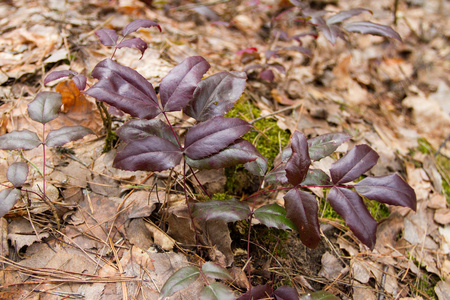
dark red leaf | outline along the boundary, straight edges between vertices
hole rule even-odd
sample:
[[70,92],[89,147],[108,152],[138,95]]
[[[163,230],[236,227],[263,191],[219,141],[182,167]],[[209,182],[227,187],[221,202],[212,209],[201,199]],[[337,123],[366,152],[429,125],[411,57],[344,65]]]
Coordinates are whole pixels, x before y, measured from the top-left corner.
[[141,28],[145,28],[156,27],[158,28],[160,32],[162,31],[160,25],[157,23],[153,21],[145,19],[139,19],[130,23],[123,29],[122,34],[124,36],[126,36],[131,33],[136,31]]
[[327,156],[331,154],[343,143],[349,140],[351,137],[350,135],[343,133],[330,133],[328,134],[324,134],[308,140],[309,154],[311,159],[316,161]]
[[312,194],[302,191],[297,188],[293,188],[283,197],[285,201],[285,207],[287,212],[287,216],[296,226],[300,236],[301,242],[308,247],[313,249],[317,247],[320,241],[320,232],[318,218],[318,211],[317,202],[315,198]]
[[372,168],[376,164],[379,157],[376,151],[375,151],[367,145],[357,145],[352,149],[344,156],[336,162],[331,165],[330,171],[331,177],[334,184],[340,184],[352,181],[356,179],[364,173]]
[[282,286],[276,289],[274,293],[274,296],[276,300],[298,300],[299,298],[299,296],[297,291],[295,288],[287,286]]
[[248,47],[250,48],[246,48],[235,53],[238,55],[242,55],[244,53],[253,53],[258,51],[256,47]]
[[291,139],[291,144],[292,154],[286,164],[286,176],[291,184],[295,186],[301,183],[305,178],[307,174],[311,162],[308,151],[308,143],[306,138],[303,133],[298,132],[300,131],[295,131]]
[[264,179],[267,183],[276,185],[279,184],[286,185],[289,183],[287,178],[286,176],[286,172],[285,167],[286,167],[285,163],[281,163],[280,165],[276,166],[267,174],[266,175]]
[[143,77],[139,73],[132,69],[121,65],[110,59],[105,59],[96,65],[92,73],[93,77],[100,80],[95,85],[86,91],[87,94],[99,100],[107,103],[135,117],[143,119],[150,119],[159,114],[160,110],[158,103],[157,97],[152,85]]
[[394,205],[408,207],[415,211],[417,202],[416,195],[413,189],[397,174],[386,175],[388,176],[374,177],[368,177],[362,180],[355,185],[356,191],[370,200],[375,200],[379,202]]
[[340,29],[337,25],[331,24],[332,25],[324,24],[322,25],[317,26],[318,30],[320,30],[324,35],[329,42],[333,45],[334,45],[338,37],[340,37],[342,34]]
[[268,284],[264,284],[266,285],[259,285],[255,287],[254,286],[251,290],[247,292],[243,295],[236,299],[238,300],[249,300],[266,299],[270,299],[271,295],[272,295],[273,291],[270,285]]
[[232,71],[234,72],[221,72],[208,77],[200,82],[195,90],[193,98],[189,105],[185,108],[185,113],[198,121],[205,121],[216,116],[222,116],[232,108],[235,102],[241,95],[244,90],[246,83],[246,74],[243,72]]
[[259,75],[260,78],[269,82],[273,82],[275,78],[275,76],[272,70],[268,69],[261,71]]
[[145,52],[148,47],[147,43],[140,38],[132,38],[124,40],[117,45],[116,48],[120,48],[119,49],[123,47],[132,48],[138,49],[141,53],[142,54],[141,57],[141,59]]
[[220,116],[198,124],[190,128],[185,137],[185,154],[190,158],[196,160],[209,156],[218,152],[227,147],[252,128],[252,126],[242,119],[222,117]]
[[345,188],[337,187],[333,187],[328,194],[327,199],[333,208],[345,221],[351,230],[360,241],[371,249],[374,247],[376,240],[376,234],[377,222],[371,215],[364,203],[363,199],[354,191]]
[[86,88],[86,84],[87,80],[86,76],[82,75],[83,74],[79,74],[75,76],[72,79],[75,84],[80,91],[82,91]]
[[62,78],[74,76],[79,74],[78,73],[74,71],[68,70],[62,70],[60,71],[54,71],[48,74],[44,80],[44,85],[46,85],[51,82]]
[[389,37],[396,39],[399,41],[403,41],[402,40],[399,34],[394,30],[391,27],[370,22],[366,21],[361,21],[363,22],[355,22],[344,25],[344,29],[351,32],[358,32],[364,34],[369,34],[378,35],[382,36]]
[[258,157],[256,148],[249,142],[240,138],[236,143],[233,144],[221,151],[217,153],[207,157],[198,160],[194,160],[186,156],[186,162],[191,166],[198,169],[218,169],[233,166],[240,164],[244,164],[253,161],[255,161]]
[[143,139],[131,141],[123,150],[117,153],[114,162],[113,167],[125,170],[135,171],[139,170],[146,171],[162,171],[174,167],[180,163],[182,156],[181,150],[171,142],[165,139],[155,136],[150,136]]
[[189,57],[172,69],[167,76],[162,79],[160,85],[160,99],[165,112],[182,110],[193,98],[193,94],[198,84],[206,72],[210,68],[210,64],[201,56],[192,56],[194,57]]
[[115,46],[117,42],[118,38],[118,35],[115,30],[111,29],[102,29],[95,31],[95,33],[98,37],[101,43],[106,46]]
[[175,137],[169,125],[158,119],[146,120],[135,119],[130,121],[119,128],[117,131],[118,136],[127,143],[131,141],[145,138],[149,136],[157,136],[165,139],[171,142],[175,145],[178,145],[177,139]]

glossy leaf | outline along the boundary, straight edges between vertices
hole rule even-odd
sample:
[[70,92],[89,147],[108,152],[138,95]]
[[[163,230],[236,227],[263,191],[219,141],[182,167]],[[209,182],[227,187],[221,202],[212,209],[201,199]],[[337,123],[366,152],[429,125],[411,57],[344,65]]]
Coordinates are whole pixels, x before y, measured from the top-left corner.
[[75,76],[72,79],[75,84],[80,91],[84,91],[84,90],[86,87],[87,80],[86,76],[82,75],[83,74],[79,74]]
[[301,183],[305,178],[307,174],[311,162],[308,151],[308,145],[307,140],[303,133],[298,132],[300,131],[295,131],[291,139],[291,144],[292,154],[286,164],[286,176],[291,184],[295,186]]
[[345,155],[337,161],[333,163],[330,169],[331,178],[334,184],[340,184],[352,181],[358,178],[364,173],[372,168],[376,164],[379,157],[376,151],[375,151],[367,145],[358,145],[353,148]]
[[103,29],[102,29],[95,31],[95,33],[99,39],[101,43],[105,46],[115,46],[119,37],[115,30],[106,28],[105,28]]
[[245,219],[249,216],[250,212],[247,203],[238,201],[234,199],[224,201],[212,200],[205,202],[196,203],[194,207],[194,211],[193,215],[198,218],[208,220],[215,219],[219,219],[225,222],[235,222],[240,220]]
[[0,136],[0,149],[7,150],[19,150],[17,149],[29,150],[33,149],[39,146],[42,142],[37,135],[37,134],[26,129],[22,131],[14,131]]
[[317,27],[324,35],[329,42],[333,45],[336,43],[337,38],[341,36],[342,34],[340,29],[337,25],[333,24],[327,25],[329,24],[318,25]]
[[15,188],[17,188],[23,185],[23,184],[26,180],[28,175],[28,164],[24,162],[15,162],[8,167],[7,174],[7,179],[12,183]]
[[135,117],[143,119],[151,119],[158,115],[160,111],[156,94],[152,85],[136,71],[128,67],[123,66],[110,59],[105,59],[96,65],[92,73],[93,77],[99,80],[96,84],[85,92],[98,100],[109,104]]
[[236,299],[234,295],[234,294],[230,288],[223,284],[218,282],[214,282],[209,285],[205,286],[201,291],[199,296],[201,300],[232,300]]
[[158,119],[146,120],[134,119],[120,127],[117,131],[118,136],[127,143],[133,140],[143,139],[149,136],[157,136],[170,141],[175,145],[178,145],[177,141],[169,125],[166,123]]
[[195,89],[205,73],[210,68],[210,64],[201,56],[193,56],[187,58],[182,62],[173,68],[169,73],[169,74],[162,79],[160,85],[160,99],[165,112],[182,110],[192,99]]
[[275,167],[267,174],[266,175],[264,179],[267,183],[276,185],[279,184],[285,185],[289,183],[287,177],[286,178],[285,164],[281,164]]
[[92,130],[83,126],[78,125],[76,126],[69,126],[63,127],[57,130],[50,131],[45,140],[45,144],[50,147],[58,147],[63,145],[69,142],[78,140],[89,134],[95,134]]
[[139,170],[146,171],[162,171],[173,167],[179,164],[182,157],[182,153],[178,146],[167,140],[157,136],[151,136],[138,140],[134,140],[127,144],[125,148],[116,155],[113,165],[113,167],[125,170],[135,171]]
[[187,287],[191,284],[195,282],[198,278],[200,274],[200,270],[196,267],[192,266],[187,266],[180,269],[170,276],[165,283],[161,290],[160,294],[160,298],[168,297],[172,295],[176,292]]
[[263,155],[259,153],[257,149],[253,145],[252,152],[254,148],[255,153],[254,151],[253,153],[255,154],[257,158],[253,161],[248,162],[243,165],[245,169],[254,175],[259,176],[263,176],[266,174],[268,166],[268,160]]
[[243,72],[232,71],[234,72],[221,72],[208,77],[204,80],[200,81],[196,89],[192,100],[185,110],[185,113],[198,121],[205,121],[216,116],[222,116],[231,109],[235,101],[240,97],[244,90],[246,83],[246,74]]
[[333,187],[328,194],[327,199],[333,208],[345,221],[351,230],[360,241],[371,249],[374,247],[376,240],[376,233],[377,223],[368,210],[364,203],[363,199],[354,191],[345,188],[337,187]]
[[330,185],[331,183],[329,176],[323,171],[319,169],[309,169],[307,174],[305,178],[300,184],[302,186],[313,186],[326,185]]
[[344,25],[344,29],[351,32],[358,32],[364,34],[370,34],[383,36],[393,38],[399,41],[403,41],[402,40],[399,34],[390,27],[388,26],[377,24],[370,22],[366,21],[363,21],[359,22],[355,22],[347,24]]
[[327,156],[331,154],[342,144],[351,139],[351,135],[343,133],[331,133],[327,134],[324,134],[308,140],[309,154],[310,158],[316,161]]
[[125,36],[126,36],[131,33],[136,31],[141,28],[145,28],[156,27],[158,28],[160,32],[162,31],[160,25],[157,23],[153,21],[145,19],[138,19],[134,21],[133,21],[126,26],[122,31],[122,35]]
[[236,299],[238,300],[247,300],[266,299],[270,299],[271,295],[272,295],[273,291],[270,285],[268,284],[264,284],[266,285],[259,285],[254,287],[249,291],[248,291],[243,295]]
[[362,8],[354,8],[356,9],[351,9],[343,11],[340,12],[328,18],[326,21],[327,24],[333,24],[340,23],[347,19],[360,14],[364,12],[368,12],[372,13],[370,10]]
[[217,153],[207,157],[198,160],[194,160],[186,156],[186,162],[191,166],[198,169],[218,169],[233,166],[240,164],[244,164],[249,162],[254,161],[259,158],[256,148],[249,142],[240,138],[237,142],[231,145],[225,149]]
[[192,159],[200,159],[216,153],[227,147],[252,128],[252,126],[242,119],[222,117],[220,116],[198,124],[190,128],[185,137],[185,154]]
[[207,262],[202,265],[202,272],[207,276],[214,279],[227,280],[232,280],[232,277],[225,268],[221,267],[218,265],[214,263],[210,262]]
[[287,212],[287,216],[296,226],[302,243],[308,247],[313,249],[317,247],[320,241],[320,234],[318,218],[318,211],[317,202],[314,196],[297,188],[293,188],[283,197],[285,201],[285,207]]
[[375,177],[368,177],[362,180],[355,185],[356,191],[360,194],[371,200],[375,200],[379,202],[394,205],[408,207],[415,211],[417,203],[416,195],[413,189],[397,174],[392,174],[387,176]]
[[141,59],[148,47],[147,43],[140,38],[131,38],[122,41],[115,47],[119,49],[125,47],[130,48],[134,48],[140,51],[142,55],[141,54]]
[[70,70],[63,70],[59,71],[54,71],[50,73],[45,77],[44,81],[44,85],[46,85],[51,82],[59,79],[73,76],[78,75],[78,73],[74,71]]
[[61,109],[62,101],[62,97],[60,93],[54,92],[40,92],[33,101],[28,104],[28,114],[31,119],[40,123],[44,124],[58,117],[58,115]]
[[298,300],[299,298],[298,292],[297,292],[295,288],[288,286],[282,286],[276,289],[274,293],[275,300]]
[[0,218],[2,217],[10,211],[14,206],[20,198],[21,192],[17,189],[8,188],[1,191],[0,192]]
[[340,298],[326,291],[319,291],[315,292],[302,295],[300,298],[300,300],[339,300]]
[[271,204],[265,205],[255,210],[254,214],[255,218],[259,220],[260,222],[268,227],[274,227],[278,229],[291,229],[296,230],[296,227],[292,221],[286,217],[286,210],[282,207],[275,203]]

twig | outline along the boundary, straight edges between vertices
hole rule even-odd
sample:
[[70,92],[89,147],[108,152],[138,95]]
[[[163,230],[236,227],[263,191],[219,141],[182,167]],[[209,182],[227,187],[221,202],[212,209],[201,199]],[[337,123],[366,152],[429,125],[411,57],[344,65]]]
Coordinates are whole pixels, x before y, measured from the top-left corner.
[[248,122],[248,123],[252,124],[262,119],[279,114],[280,113],[290,110],[294,110],[299,107],[303,105],[303,102],[302,102],[295,105],[284,108],[275,112],[271,113],[268,114],[257,118],[253,120]]

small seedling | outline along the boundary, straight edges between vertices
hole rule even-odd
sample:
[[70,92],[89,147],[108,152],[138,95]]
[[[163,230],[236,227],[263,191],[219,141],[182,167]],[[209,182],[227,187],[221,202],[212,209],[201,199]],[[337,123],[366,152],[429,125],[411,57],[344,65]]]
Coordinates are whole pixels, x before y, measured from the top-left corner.
[[[55,130],[51,130],[45,137],[45,124],[58,117],[62,103],[62,97],[60,93],[50,92],[40,92],[33,101],[28,104],[27,112],[31,119],[42,124],[42,131],[43,139],[42,141],[36,133],[26,129],[21,131],[14,131],[0,136],[0,149],[7,150],[30,150],[42,145],[43,151],[43,164],[41,173],[43,178],[42,191],[41,199],[47,203],[51,208],[59,225],[59,219],[56,214],[53,204],[46,198],[45,183],[45,172],[46,160],[45,147],[59,147],[71,141],[75,141],[82,138],[88,134],[93,134],[91,129],[81,126],[68,126]],[[5,189],[0,195],[0,217],[6,214],[15,204],[20,198],[20,192],[18,189],[25,181],[28,173],[28,169],[25,163],[14,163],[8,169],[8,179],[13,185],[15,189]]]

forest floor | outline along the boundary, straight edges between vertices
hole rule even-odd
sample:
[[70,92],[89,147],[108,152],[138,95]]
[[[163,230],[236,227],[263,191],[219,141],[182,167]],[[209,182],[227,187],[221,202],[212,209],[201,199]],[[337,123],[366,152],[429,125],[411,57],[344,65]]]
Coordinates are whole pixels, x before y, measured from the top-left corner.
[[[63,96],[62,116],[46,125],[47,130],[82,124],[97,133],[46,153],[46,193],[54,208],[28,193],[0,221],[1,251],[0,299],[158,299],[160,290],[170,275],[183,266],[211,261],[228,268],[234,280],[225,281],[239,297],[250,285],[294,286],[300,294],[325,290],[343,299],[450,299],[450,142],[444,143],[450,132],[450,35],[449,0],[398,1],[397,19],[394,25],[394,0],[368,1],[328,0],[310,1],[311,7],[336,12],[363,6],[373,11],[352,18],[392,26],[404,41],[353,33],[331,45],[322,34],[302,36],[303,47],[311,51],[310,56],[287,48],[299,44],[273,35],[275,27],[291,36],[314,31],[308,24],[277,16],[290,1],[204,1],[203,6],[190,1],[86,0],[10,0],[0,2],[0,135],[16,130],[43,131],[27,115],[27,105],[40,91],[59,91]],[[398,173],[414,188],[417,196],[417,211],[386,205],[373,205],[371,212],[379,222],[375,248],[371,250],[359,242],[323,199],[323,190],[313,190],[319,200],[322,241],[316,249],[306,249],[295,234],[254,225],[250,261],[247,261],[246,234],[240,223],[211,226],[209,234],[223,241],[204,245],[208,251],[196,251],[194,235],[187,216],[184,197],[179,193],[181,169],[154,173],[124,171],[111,167],[116,149],[103,153],[105,142],[104,126],[94,99],[79,92],[74,85],[66,81],[46,87],[43,80],[50,71],[69,69],[88,76],[88,87],[96,82],[89,74],[98,62],[111,56],[113,50],[100,44],[94,31],[103,28],[121,30],[135,19],[148,19],[158,23],[163,31],[153,28],[140,30],[134,34],[149,43],[141,60],[139,50],[118,49],[115,55],[117,61],[136,70],[155,86],[176,65],[188,56],[201,55],[211,64],[211,73],[249,69],[246,89],[240,100],[241,115],[251,122],[255,111],[289,134],[297,130],[310,137],[331,132],[348,132],[353,138],[338,151],[342,154],[357,144],[367,144],[379,153],[380,159],[369,175],[377,176]],[[42,187],[42,147],[27,151],[0,151],[0,189],[7,187],[6,169],[14,161],[27,161],[32,165],[25,188],[40,194]],[[255,187],[241,186],[226,190],[227,174],[223,171],[199,172],[198,177],[212,194],[231,194],[238,199]],[[198,299],[202,283],[196,282],[189,288],[176,293],[168,299]],[[283,204],[283,191],[257,198],[257,206],[272,202]],[[258,73],[272,64],[274,79],[271,83]],[[266,61],[264,53],[279,46],[285,49]],[[115,128],[131,118],[127,115],[113,117]],[[322,169],[330,168],[332,159],[320,161]],[[243,269],[249,265],[252,271],[250,283]],[[266,144],[264,131],[255,143]],[[247,68],[258,62],[263,68]],[[199,188],[193,184],[194,195]]]

